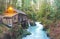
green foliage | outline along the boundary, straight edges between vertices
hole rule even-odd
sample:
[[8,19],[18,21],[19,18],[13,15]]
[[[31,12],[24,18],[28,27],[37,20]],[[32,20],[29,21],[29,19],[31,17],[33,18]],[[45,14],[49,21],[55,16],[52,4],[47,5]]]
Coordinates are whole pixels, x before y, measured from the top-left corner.
[[55,5],[56,3],[55,7],[56,5],[56,19],[59,19],[60,21],[60,0],[55,0]]
[[1,33],[4,31],[0,30],[0,34]]
[[20,31],[20,32],[23,31],[17,38],[18,39],[22,39],[22,37],[24,37],[31,34],[31,33],[26,30],[27,29],[23,29],[21,30]]
[[36,4],[33,5],[29,7],[24,6],[26,7],[23,6],[24,5],[24,1],[21,3],[23,3],[22,7],[19,9],[21,9],[28,15],[28,19],[29,18],[32,20],[36,21],[40,21],[46,23],[46,20],[53,20],[55,15],[54,16],[54,11],[51,7],[50,3],[47,2],[47,0],[43,0],[43,1],[40,7],[39,6],[39,10],[36,9]]
[[[11,35],[12,33],[15,33],[16,39],[22,39],[22,37],[32,34],[25,29],[22,28],[22,26],[21,25],[16,26],[19,28],[16,28],[16,27],[15,28],[12,28],[9,30],[11,32]],[[16,29],[15,28],[16,28]]]

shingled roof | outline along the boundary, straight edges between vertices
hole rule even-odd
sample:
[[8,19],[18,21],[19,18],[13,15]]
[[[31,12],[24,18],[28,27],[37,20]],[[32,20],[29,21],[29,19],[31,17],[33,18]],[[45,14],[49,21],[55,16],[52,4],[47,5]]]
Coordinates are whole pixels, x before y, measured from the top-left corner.
[[26,13],[24,13],[24,12],[20,10],[14,9],[17,13],[23,14],[26,15]]
[[5,16],[3,17],[11,17],[15,15],[21,13],[19,14],[25,15],[27,14],[22,11],[17,9],[15,9],[11,7],[9,7],[5,12],[3,15]]
[[22,11],[17,9],[10,6],[10,8],[9,6],[5,12],[8,13],[19,13],[25,15],[27,14]]

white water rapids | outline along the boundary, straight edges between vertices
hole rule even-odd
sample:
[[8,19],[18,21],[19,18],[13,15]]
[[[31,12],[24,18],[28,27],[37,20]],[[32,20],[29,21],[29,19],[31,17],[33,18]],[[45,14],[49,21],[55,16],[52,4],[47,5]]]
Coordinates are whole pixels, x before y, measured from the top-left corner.
[[44,31],[43,30],[43,25],[39,23],[41,22],[35,22],[36,26],[30,26],[28,29],[28,31],[32,33],[31,35],[26,35],[28,36],[21,38],[24,39],[49,39],[47,36],[46,32]]

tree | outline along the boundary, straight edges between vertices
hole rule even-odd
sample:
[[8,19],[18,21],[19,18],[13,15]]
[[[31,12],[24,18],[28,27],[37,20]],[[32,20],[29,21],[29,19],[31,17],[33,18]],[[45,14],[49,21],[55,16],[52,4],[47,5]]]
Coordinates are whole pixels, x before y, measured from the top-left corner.
[[56,20],[59,20],[60,18],[60,0],[55,0],[56,7],[55,5],[56,11]]
[[4,12],[2,11],[5,10],[5,0],[0,0],[0,13]]
[[7,6],[12,6],[16,8],[16,4],[17,0],[0,0],[0,13],[2,13],[9,7]]

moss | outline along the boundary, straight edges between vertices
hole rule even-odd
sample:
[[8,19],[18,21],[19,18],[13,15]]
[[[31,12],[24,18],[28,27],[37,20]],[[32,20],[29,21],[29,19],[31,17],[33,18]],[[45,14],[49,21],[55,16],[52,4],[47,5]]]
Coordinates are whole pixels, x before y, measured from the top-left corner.
[[25,36],[32,34],[25,29],[21,29],[23,30],[20,30],[20,35],[16,38],[18,39],[22,39],[22,37],[27,37]]
[[47,29],[47,33],[51,32],[50,31],[50,29]]
[[23,29],[21,25],[16,25],[18,26],[17,29],[10,28],[12,29],[8,30],[12,33],[14,32],[16,37],[16,39],[22,39],[22,37],[32,34],[26,30],[28,29]]
[[23,37],[24,37],[31,34],[31,33],[26,30],[23,30]]
[[0,30],[0,34],[1,33],[4,31]]

